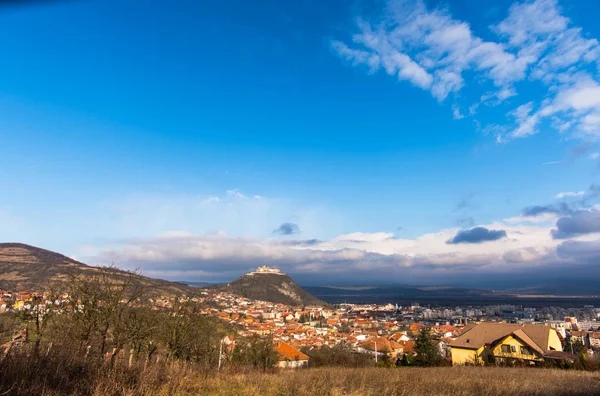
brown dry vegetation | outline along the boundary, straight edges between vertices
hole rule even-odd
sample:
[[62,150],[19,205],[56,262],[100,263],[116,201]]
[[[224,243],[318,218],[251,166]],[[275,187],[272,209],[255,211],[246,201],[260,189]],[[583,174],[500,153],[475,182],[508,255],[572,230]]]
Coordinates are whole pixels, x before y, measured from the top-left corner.
[[[129,274],[116,268],[108,268],[92,267],[55,252],[19,243],[0,243],[0,289],[16,291],[38,291],[61,290],[66,287],[71,276],[93,276],[103,272],[110,272],[110,277],[118,281]],[[179,295],[184,294],[191,295],[195,294],[197,290],[181,283],[149,278],[137,274],[136,279],[137,283],[146,287],[154,293],[151,294]]]
[[252,373],[237,375],[221,375],[201,382],[192,375],[181,378],[174,387],[168,389],[168,393],[179,394],[263,395],[267,394],[278,395],[486,395],[542,395],[577,394],[581,395],[600,394],[600,375],[596,373],[550,370],[512,369],[467,367],[449,368],[410,368],[386,369],[378,368],[358,369],[336,368],[283,371],[276,374]]
[[364,368],[360,369],[338,368],[303,369],[295,371],[277,371],[265,372],[253,369],[232,369],[218,374],[215,370],[201,369],[194,365],[176,362],[167,365],[155,364],[145,369],[142,365],[129,368],[124,365],[90,364],[53,357],[34,359],[16,355],[8,358],[0,366],[0,394],[5,395],[41,394],[46,395],[72,394],[93,395],[299,395],[585,395],[600,394],[600,373],[551,369],[514,368],[449,367],[427,368]]

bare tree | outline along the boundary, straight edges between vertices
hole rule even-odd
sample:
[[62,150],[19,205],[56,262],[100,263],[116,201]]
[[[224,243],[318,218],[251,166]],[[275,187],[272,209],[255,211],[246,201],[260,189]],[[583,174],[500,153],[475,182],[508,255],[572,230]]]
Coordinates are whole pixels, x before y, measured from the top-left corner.
[[143,287],[137,280],[138,274],[134,272],[117,271],[115,267],[98,268],[92,275],[71,275],[69,296],[72,302],[72,325],[71,332],[74,338],[78,340],[80,351],[93,344],[98,344],[97,346],[100,356],[104,356],[107,344],[111,341],[110,337],[116,337],[116,341],[112,340],[113,344],[120,345],[128,340],[125,329],[132,327],[131,322],[124,324],[127,319],[125,315],[136,301],[140,301],[145,291]]

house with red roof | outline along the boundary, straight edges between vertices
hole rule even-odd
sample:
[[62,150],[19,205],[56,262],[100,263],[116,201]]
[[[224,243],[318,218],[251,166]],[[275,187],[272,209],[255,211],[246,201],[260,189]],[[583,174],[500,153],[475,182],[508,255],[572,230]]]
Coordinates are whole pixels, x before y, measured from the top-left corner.
[[274,349],[279,355],[277,367],[284,368],[296,368],[308,365],[309,357],[301,352],[297,349],[290,345],[284,342],[280,342]]
[[358,352],[365,352],[380,355],[387,353],[392,357],[396,357],[398,354],[403,352],[402,345],[396,342],[383,337],[373,337],[361,343],[357,348]]

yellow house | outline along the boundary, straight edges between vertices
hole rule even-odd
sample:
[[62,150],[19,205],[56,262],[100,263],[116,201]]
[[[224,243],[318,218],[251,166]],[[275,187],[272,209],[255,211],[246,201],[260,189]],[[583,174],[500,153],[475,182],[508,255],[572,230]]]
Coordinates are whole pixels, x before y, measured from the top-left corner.
[[470,364],[496,364],[509,361],[519,361],[528,362],[533,365],[551,359],[565,360],[571,358],[570,354],[562,352],[561,340],[557,331],[549,326],[541,325],[528,325],[484,322],[476,325],[467,326],[458,338],[450,343],[453,365]]

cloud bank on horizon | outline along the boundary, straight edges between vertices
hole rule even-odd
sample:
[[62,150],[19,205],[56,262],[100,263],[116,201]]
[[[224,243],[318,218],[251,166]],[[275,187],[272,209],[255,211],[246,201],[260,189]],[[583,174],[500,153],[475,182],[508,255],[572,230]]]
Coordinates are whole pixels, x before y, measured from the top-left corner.
[[[600,67],[600,44],[596,38],[587,38],[585,32],[563,15],[557,0],[518,1],[509,6],[508,17],[488,27],[492,39],[484,39],[476,35],[468,22],[454,18],[449,10],[440,8],[429,9],[422,0],[389,0],[378,19],[365,19],[359,16],[356,21],[356,30],[349,39],[333,39],[331,45],[333,52],[351,65],[367,69],[372,74],[380,70],[401,81],[406,81],[430,93],[440,102],[451,103],[455,120],[470,116],[480,126],[477,113],[480,106],[506,106],[505,122],[480,125],[483,130],[494,134],[499,142],[520,138],[539,133],[542,126],[547,126],[563,134],[583,139],[596,138],[600,133],[600,84],[598,78]],[[535,84],[539,89],[534,96],[521,95],[519,87]]]
[[[197,234],[182,231],[163,233],[154,237],[114,241],[94,253],[93,261],[106,264],[114,261],[128,268],[141,268],[146,275],[177,280],[228,281],[259,265],[275,266],[307,283],[317,284],[359,282],[383,282],[428,283],[467,282],[493,274],[542,279],[546,276],[556,277],[572,268],[579,268],[593,274],[599,272],[596,264],[600,258],[600,207],[592,203],[598,188],[594,184],[582,195],[576,194],[560,202],[561,210],[555,210],[552,204],[537,206],[549,210],[534,210],[525,207],[520,215],[467,229],[453,228],[425,234],[415,238],[400,238],[389,232],[366,233],[362,232],[343,234],[328,240],[298,239],[299,225],[285,222],[275,230],[276,238],[248,238],[231,236],[224,232]],[[245,204],[249,198],[239,192],[236,196],[237,203]],[[220,198],[201,202],[218,205]]]

